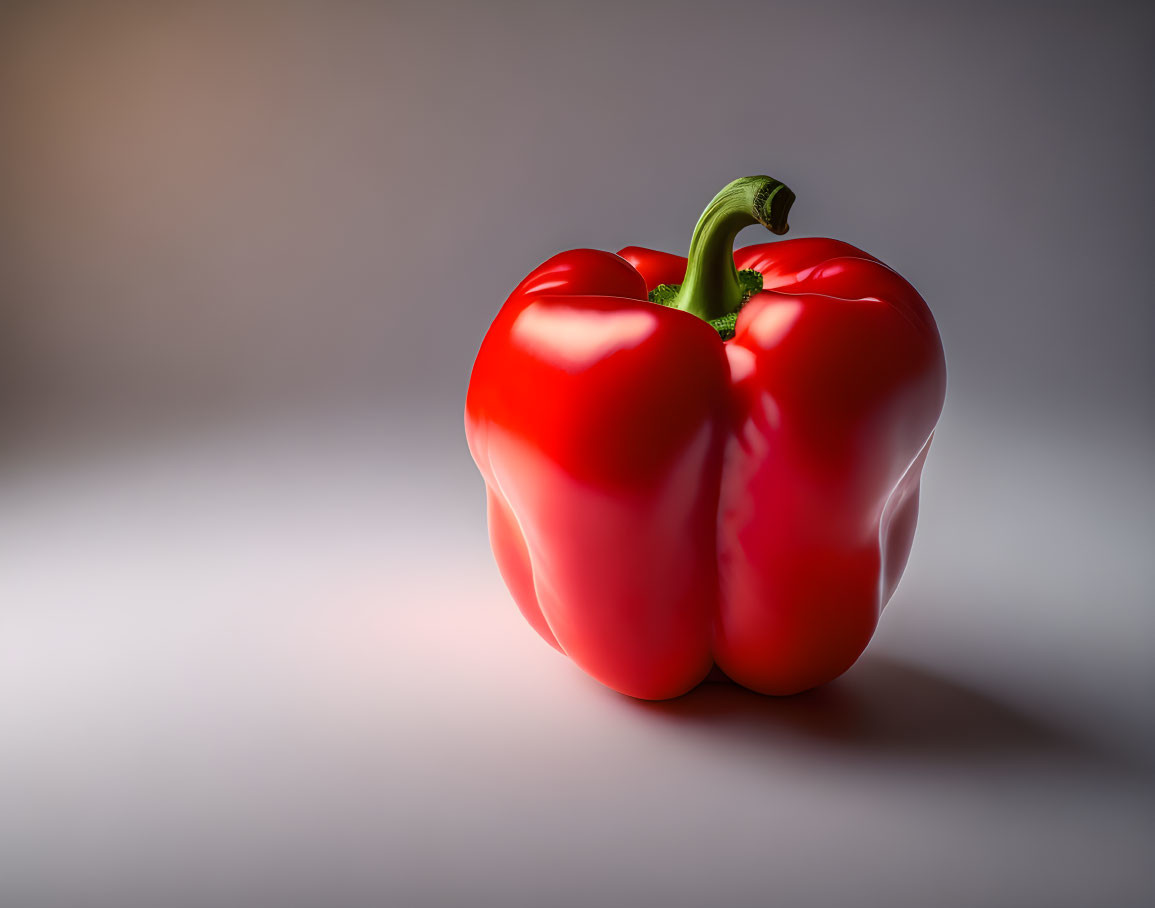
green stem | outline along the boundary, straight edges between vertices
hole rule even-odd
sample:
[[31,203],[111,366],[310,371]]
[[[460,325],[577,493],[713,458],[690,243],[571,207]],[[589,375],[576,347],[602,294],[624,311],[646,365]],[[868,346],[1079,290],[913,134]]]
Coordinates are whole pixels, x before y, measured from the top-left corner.
[[698,222],[691,241],[685,278],[671,304],[709,322],[737,311],[743,301],[743,290],[733,261],[733,247],[737,232],[759,222],[774,234],[781,235],[788,231],[787,215],[795,197],[792,191],[781,182],[766,176],[752,176],[736,180],[724,188],[708,205]]

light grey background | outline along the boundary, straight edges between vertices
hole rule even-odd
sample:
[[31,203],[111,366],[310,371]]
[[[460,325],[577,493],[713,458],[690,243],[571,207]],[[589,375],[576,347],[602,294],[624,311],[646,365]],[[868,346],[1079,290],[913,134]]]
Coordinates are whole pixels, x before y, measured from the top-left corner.
[[[6,424],[0,479],[0,903],[23,905],[830,905],[1141,905],[1155,898],[1152,555],[1155,507],[1150,213],[1155,205],[1155,15],[1143,4],[586,4],[6,4],[0,16],[0,395]],[[948,402],[926,472],[923,513],[910,567],[866,657],[836,684],[783,702],[712,686],[672,704],[643,706],[597,687],[536,639],[511,604],[488,554],[481,482],[466,452],[459,419],[473,353],[504,295],[536,263],[564,247],[641,245],[683,251],[701,207],[730,178],[764,171],[794,188],[793,235],[835,235],[875,253],[908,276],[932,305],[948,351]]]

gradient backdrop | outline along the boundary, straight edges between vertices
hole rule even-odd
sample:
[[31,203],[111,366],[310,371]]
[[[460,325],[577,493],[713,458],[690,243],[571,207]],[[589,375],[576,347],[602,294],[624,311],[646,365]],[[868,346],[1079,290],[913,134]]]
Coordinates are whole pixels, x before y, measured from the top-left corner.
[[[1150,905],[1155,898],[1155,714],[1153,313],[1155,18],[1149,3],[588,3],[5,4],[0,11],[0,661],[0,903],[15,908],[90,906],[661,906]],[[909,571],[864,659],[829,688],[781,702],[714,685],[673,703],[644,705],[598,687],[537,639],[510,602],[487,550],[482,484],[466,452],[460,418],[472,356],[501,301],[528,269],[567,246],[684,248],[701,207],[731,178],[766,171],[797,191],[792,235],[829,234],[863,246],[906,274],[932,305],[946,345],[951,385],[925,476],[923,513]]]

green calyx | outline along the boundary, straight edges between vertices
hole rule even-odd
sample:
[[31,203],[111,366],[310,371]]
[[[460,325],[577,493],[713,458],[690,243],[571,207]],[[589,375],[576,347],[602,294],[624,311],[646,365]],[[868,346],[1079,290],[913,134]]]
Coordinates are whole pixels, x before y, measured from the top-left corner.
[[788,231],[787,216],[795,197],[792,191],[778,180],[765,176],[753,176],[735,180],[723,189],[709,204],[698,221],[691,241],[686,274],[681,285],[661,285],[649,294],[652,302],[686,311],[710,323],[724,341],[732,337],[738,311],[762,286],[762,275],[755,271],[737,272],[733,259],[733,247],[737,232],[758,222],[778,236]]
[[[752,296],[761,291],[763,284],[762,274],[755,270],[743,270],[736,273],[742,289],[742,297],[736,310],[719,317],[707,321],[716,330],[723,341],[731,339],[734,335],[734,331],[738,315],[744,305]],[[649,301],[662,306],[675,307],[678,294],[683,284],[660,284],[649,293]]]

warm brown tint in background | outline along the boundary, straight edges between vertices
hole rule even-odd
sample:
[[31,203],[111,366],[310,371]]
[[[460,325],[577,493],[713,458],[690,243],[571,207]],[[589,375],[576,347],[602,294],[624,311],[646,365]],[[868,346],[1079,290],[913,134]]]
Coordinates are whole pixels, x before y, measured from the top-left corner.
[[[1149,285],[1155,203],[1155,16],[1146,4],[595,3],[7,3],[0,11],[0,633],[0,904],[442,905],[1149,904],[1152,898],[1152,588],[1155,307]],[[909,571],[864,662],[826,691],[782,704],[713,690],[664,707],[638,707],[589,683],[523,628],[487,555],[482,492],[459,426],[472,355],[504,295],[535,264],[566,246],[684,248],[701,207],[730,178],[763,171],[796,191],[792,235],[831,235],[861,245],[907,275],[931,303],[948,349],[949,399],[927,470],[923,515]]]

